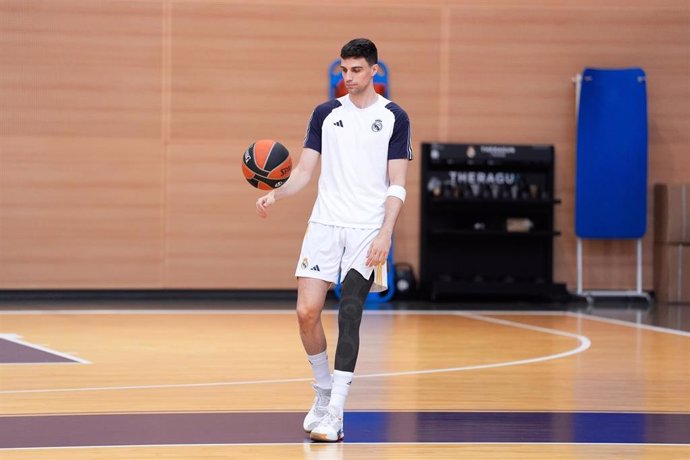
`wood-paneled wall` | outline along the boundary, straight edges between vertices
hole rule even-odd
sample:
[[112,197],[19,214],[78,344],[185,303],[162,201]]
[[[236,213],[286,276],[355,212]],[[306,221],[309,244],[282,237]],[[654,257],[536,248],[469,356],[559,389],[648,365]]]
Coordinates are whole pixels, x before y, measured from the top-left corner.
[[[650,183],[688,181],[690,175],[690,11],[686,0],[582,0],[576,4],[546,0],[376,2],[204,0],[102,0],[0,0],[0,288],[183,288],[292,289],[294,265],[315,193],[315,182],[299,195],[276,205],[266,222],[255,216],[254,203],[260,193],[245,183],[240,170],[241,153],[254,140],[271,137],[284,143],[298,160],[306,123],[313,107],[327,98],[328,67],[344,42],[359,35],[373,38],[391,71],[391,97],[408,111],[413,123],[415,147],[424,141],[547,143],[557,146],[558,227],[564,234],[556,240],[555,279],[575,288],[575,242],[573,226],[575,128],[573,76],[586,67],[643,67],[648,74]],[[631,242],[592,242],[585,245],[586,288],[634,287],[634,250]],[[396,259],[418,265],[420,161],[414,161],[410,170],[408,199],[396,230]],[[651,288],[653,228],[650,224],[645,241],[645,288]]]

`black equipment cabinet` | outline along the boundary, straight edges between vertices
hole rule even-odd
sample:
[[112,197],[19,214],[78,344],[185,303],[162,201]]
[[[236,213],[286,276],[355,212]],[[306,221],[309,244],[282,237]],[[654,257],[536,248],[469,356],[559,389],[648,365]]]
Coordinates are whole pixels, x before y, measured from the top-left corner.
[[553,283],[553,238],[560,234],[554,227],[554,206],[560,202],[554,195],[554,147],[546,145],[516,145],[423,143],[422,149],[420,281],[422,293],[433,300],[448,298],[538,298],[563,301],[568,297],[565,285]]

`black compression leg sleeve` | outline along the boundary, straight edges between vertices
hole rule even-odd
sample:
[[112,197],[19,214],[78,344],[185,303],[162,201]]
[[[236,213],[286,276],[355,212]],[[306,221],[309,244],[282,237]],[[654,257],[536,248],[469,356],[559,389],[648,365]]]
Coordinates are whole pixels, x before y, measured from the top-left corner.
[[341,298],[338,317],[339,333],[335,359],[335,370],[354,372],[359,348],[359,331],[363,310],[363,306],[374,279],[374,272],[368,281],[356,269],[350,269],[342,283]]

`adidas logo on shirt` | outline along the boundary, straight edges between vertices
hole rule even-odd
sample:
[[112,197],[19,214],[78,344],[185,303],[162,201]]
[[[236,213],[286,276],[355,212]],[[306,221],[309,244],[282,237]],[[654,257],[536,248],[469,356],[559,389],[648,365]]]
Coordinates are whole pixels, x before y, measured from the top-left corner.
[[320,271],[319,267],[318,265],[314,265],[314,266],[310,268],[310,271],[318,271],[316,272]]
[[335,126],[342,127],[344,127],[344,125],[342,121],[343,120],[340,120],[332,124]]

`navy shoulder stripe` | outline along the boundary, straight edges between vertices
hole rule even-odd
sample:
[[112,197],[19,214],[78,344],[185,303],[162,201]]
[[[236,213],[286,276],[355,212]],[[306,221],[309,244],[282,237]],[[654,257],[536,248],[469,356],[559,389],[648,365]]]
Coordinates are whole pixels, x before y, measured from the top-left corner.
[[304,147],[309,148],[318,152],[321,152],[322,148],[322,128],[325,118],[336,108],[341,106],[341,102],[336,99],[333,99],[317,106],[314,110],[308,124],[304,141]]
[[388,159],[405,159],[412,160],[413,156],[412,146],[411,127],[410,121],[406,112],[398,105],[393,102],[389,102],[385,107],[393,113],[395,121],[392,135],[389,144]]

